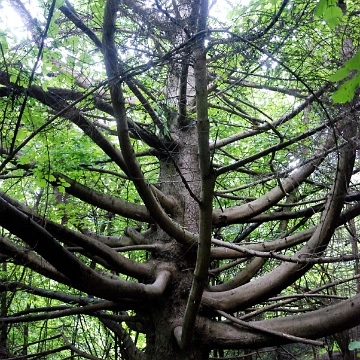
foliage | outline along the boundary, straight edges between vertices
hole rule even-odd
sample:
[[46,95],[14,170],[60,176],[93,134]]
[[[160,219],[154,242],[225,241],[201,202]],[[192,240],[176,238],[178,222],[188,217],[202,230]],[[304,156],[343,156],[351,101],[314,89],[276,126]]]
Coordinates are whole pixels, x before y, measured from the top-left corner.
[[[360,208],[358,145],[358,88],[360,81],[359,19],[356,1],[253,0],[244,6],[235,1],[145,1],[15,0],[2,2],[0,16],[0,156],[0,227],[1,292],[0,350],[9,356],[105,359],[199,359],[250,356],[263,359],[262,348],[294,342],[301,346],[324,346],[322,338],[358,325],[360,317],[357,231]],[[349,344],[350,351],[358,347],[357,340]]]

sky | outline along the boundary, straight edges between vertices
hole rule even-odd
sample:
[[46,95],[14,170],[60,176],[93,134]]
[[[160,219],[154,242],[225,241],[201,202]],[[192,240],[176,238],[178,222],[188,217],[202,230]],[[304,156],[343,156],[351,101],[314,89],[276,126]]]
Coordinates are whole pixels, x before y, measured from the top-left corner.
[[[5,31],[10,28],[11,28],[13,32],[19,36],[23,33],[24,28],[21,19],[9,4],[11,0],[0,0],[0,30]],[[223,16],[225,20],[226,13],[230,6],[231,0],[217,0],[211,10],[212,15],[216,14],[216,16],[221,18]],[[34,0],[22,0],[23,3],[30,12],[34,18],[39,17],[39,13],[42,14],[42,9],[35,7],[38,1]],[[235,4],[247,5],[250,0],[237,0]]]

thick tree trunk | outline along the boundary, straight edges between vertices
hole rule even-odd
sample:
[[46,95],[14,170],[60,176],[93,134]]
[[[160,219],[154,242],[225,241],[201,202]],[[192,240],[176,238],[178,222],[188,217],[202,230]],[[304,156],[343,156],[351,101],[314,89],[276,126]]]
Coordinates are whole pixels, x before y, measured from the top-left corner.
[[176,342],[173,332],[174,326],[178,320],[174,318],[178,303],[171,304],[170,302],[164,307],[162,303],[157,304],[156,308],[152,307],[151,310],[151,314],[153,327],[147,335],[147,345],[146,352],[149,360],[163,360],[167,359],[176,360],[204,360],[208,359],[209,351],[205,348],[201,348],[195,344],[183,351]]
[[[174,327],[181,325],[191,285],[196,259],[196,247],[189,248],[180,244],[172,239],[159,227],[152,237],[151,241],[168,243],[172,245],[167,247],[168,251],[157,254],[156,260],[171,262],[178,271],[173,273],[173,279],[172,284],[161,299],[152,304],[139,315],[147,319],[147,343],[146,350],[147,358],[153,360],[203,360],[208,359],[209,351],[205,348],[200,348],[195,344],[184,350],[180,348],[174,336]],[[179,129],[175,124],[172,130],[172,135],[181,145],[167,158],[161,159],[161,169],[157,185],[163,193],[176,197],[180,205],[174,219],[182,225],[186,230],[197,233],[199,225],[199,213],[197,200],[200,195],[200,181],[198,167],[198,154],[196,128],[195,124],[191,124],[185,130]],[[185,181],[189,188],[184,185]]]

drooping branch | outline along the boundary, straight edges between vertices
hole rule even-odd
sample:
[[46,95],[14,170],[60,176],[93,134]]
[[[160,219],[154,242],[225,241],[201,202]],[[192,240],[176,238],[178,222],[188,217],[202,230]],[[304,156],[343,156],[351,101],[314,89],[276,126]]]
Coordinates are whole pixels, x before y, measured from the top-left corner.
[[[332,189],[329,194],[319,223],[311,237],[305,246],[299,251],[295,255],[299,257],[311,257],[314,253],[318,256],[324,252],[337,226],[337,219],[339,218],[348,187],[352,172],[355,158],[355,148],[353,137],[356,132],[355,121],[347,120],[343,136],[347,144],[339,151],[339,161]],[[251,305],[263,300],[285,288],[308,271],[311,265],[284,263],[275,269],[258,279],[239,287],[235,290],[217,293],[212,293],[204,292],[203,301],[204,305],[228,311],[234,311]]]
[[286,194],[291,192],[298,187],[315,171],[317,167],[324,159],[324,150],[331,148],[334,144],[333,134],[329,134],[321,149],[320,149],[315,153],[314,160],[294,170],[288,178],[282,181],[282,187],[279,186],[274,188],[257,199],[243,205],[231,207],[226,209],[218,210],[213,210],[213,223],[216,225],[225,225],[251,218],[268,209],[286,196]]
[[55,268],[36,255],[34,252],[15,244],[15,243],[6,237],[0,236],[0,247],[1,253],[5,255],[9,258],[8,261],[12,261],[16,264],[20,264],[25,266],[35,271],[40,274],[56,281],[60,282],[64,284],[70,285],[70,280]]
[[31,219],[39,224],[44,224],[43,228],[56,238],[66,244],[71,246],[75,245],[81,247],[90,253],[105,261],[107,265],[110,265],[112,270],[137,278],[148,278],[153,275],[152,266],[145,264],[141,264],[131,260],[123,256],[108,246],[91,237],[74,231],[64,226],[44,218],[21,203],[4,193],[0,193],[3,199],[31,218]]
[[[77,258],[63,247],[54,239],[50,233],[37,223],[30,217],[14,207],[4,199],[0,197],[0,225],[4,227],[13,234],[19,237],[43,257],[59,271],[70,280],[73,286],[81,290],[99,297],[115,299],[120,301],[125,298],[129,297],[140,298],[150,298],[158,296],[164,291],[171,277],[171,273],[167,270],[158,271],[154,283],[150,285],[139,284],[122,280],[119,276],[113,279],[99,274],[84,264]],[[113,289],[110,296],[109,289]]]
[[[299,337],[310,339],[316,339],[359,325],[360,321],[360,294],[354,297],[340,302],[314,311],[310,311],[303,314],[253,322],[253,324],[262,328],[280,332]],[[203,346],[211,345],[220,348],[258,348],[284,344],[292,341],[281,337],[268,334],[248,328],[223,322],[217,322],[206,319],[201,319],[201,329]]]

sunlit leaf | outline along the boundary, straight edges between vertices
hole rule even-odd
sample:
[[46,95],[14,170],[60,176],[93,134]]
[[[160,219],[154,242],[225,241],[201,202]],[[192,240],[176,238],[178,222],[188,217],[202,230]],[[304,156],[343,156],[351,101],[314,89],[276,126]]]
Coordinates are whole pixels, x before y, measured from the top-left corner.
[[327,0],[320,0],[317,5],[315,10],[314,15],[317,17],[322,17],[328,5],[327,4]]
[[360,74],[357,74],[355,77],[349,80],[342,84],[339,88],[332,96],[333,101],[336,103],[344,103],[348,102],[352,100],[355,94],[355,92],[360,83]]
[[354,56],[349,60],[345,63],[345,67],[350,70],[359,70],[360,68],[360,51],[358,51],[355,56]]
[[20,128],[17,133],[16,139],[19,141],[21,141],[25,139],[28,133],[26,129],[22,128]]
[[334,28],[341,23],[341,18],[342,20],[343,14],[341,8],[337,6],[331,6],[326,9],[324,13],[324,19],[330,28]]
[[348,76],[349,72],[350,71],[346,68],[340,68],[336,73],[329,77],[329,80],[333,82],[336,82],[341,80]]

